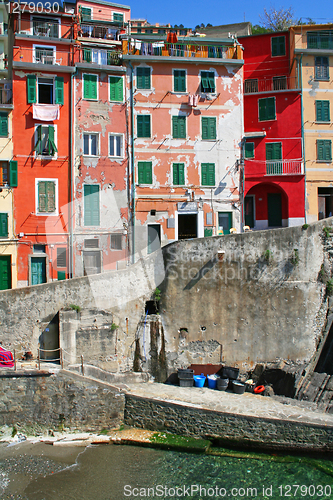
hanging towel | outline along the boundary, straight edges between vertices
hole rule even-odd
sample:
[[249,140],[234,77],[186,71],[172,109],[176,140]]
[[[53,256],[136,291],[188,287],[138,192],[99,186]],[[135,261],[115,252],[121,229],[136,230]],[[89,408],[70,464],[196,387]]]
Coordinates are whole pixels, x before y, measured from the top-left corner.
[[189,94],[188,98],[188,102],[189,106],[193,106],[194,97],[193,94]]
[[59,105],[39,104],[33,104],[33,119],[35,119],[43,121],[54,121],[59,119]]
[[196,107],[198,104],[199,96],[196,94],[192,96],[193,98],[193,107]]
[[14,366],[14,362],[12,353],[11,352],[6,350],[0,346],[0,366],[8,368]]

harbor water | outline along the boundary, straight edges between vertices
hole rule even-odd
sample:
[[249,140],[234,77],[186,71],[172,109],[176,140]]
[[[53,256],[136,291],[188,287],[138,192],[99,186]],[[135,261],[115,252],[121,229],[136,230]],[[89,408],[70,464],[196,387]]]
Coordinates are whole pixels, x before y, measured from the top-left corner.
[[230,450],[229,456],[218,456],[169,451],[140,447],[116,445],[98,445],[85,448],[71,447],[57,447],[42,443],[24,443],[14,445],[0,444],[0,499],[27,500],[119,500],[139,498],[159,498],[164,500],[183,498],[193,499],[224,498],[231,499],[256,498],[267,500],[275,500],[283,498],[333,500],[333,466],[332,457],[314,458],[287,457],[280,455],[266,455],[260,456],[249,453],[242,458],[236,458]]

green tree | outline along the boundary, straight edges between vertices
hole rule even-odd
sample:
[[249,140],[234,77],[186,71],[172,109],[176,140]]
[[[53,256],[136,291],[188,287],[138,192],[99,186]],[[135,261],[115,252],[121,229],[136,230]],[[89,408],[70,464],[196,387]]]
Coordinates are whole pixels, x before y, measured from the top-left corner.
[[267,33],[273,31],[271,30],[270,30],[257,24],[255,25],[251,25],[251,31],[252,35]]

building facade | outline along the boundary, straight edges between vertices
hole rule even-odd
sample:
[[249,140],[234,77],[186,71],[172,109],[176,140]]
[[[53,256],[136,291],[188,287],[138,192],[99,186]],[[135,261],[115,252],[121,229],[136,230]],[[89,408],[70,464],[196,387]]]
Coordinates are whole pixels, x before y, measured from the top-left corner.
[[289,73],[291,65],[288,32],[282,32],[240,37],[240,41],[244,47],[244,139],[243,144],[244,166],[244,224],[255,229],[299,225],[304,223],[304,198],[305,192],[302,140],[301,93],[298,75]]
[[333,107],[333,34],[332,25],[303,25],[290,28],[292,58],[295,62],[292,67],[293,74],[300,78],[302,92],[304,149],[306,172],[306,202],[307,222],[313,222],[333,215],[333,182],[332,143],[333,135],[331,114]]
[[240,227],[239,171],[240,149],[243,127],[242,72],[243,61],[241,47],[233,40],[215,40],[192,38],[171,41],[168,37],[158,39],[134,35],[124,47],[124,60],[127,65],[128,90],[130,99],[131,129],[130,143],[131,161],[131,213],[135,228],[133,237],[134,253],[141,255],[152,252],[155,248],[175,240],[229,233],[232,227]]

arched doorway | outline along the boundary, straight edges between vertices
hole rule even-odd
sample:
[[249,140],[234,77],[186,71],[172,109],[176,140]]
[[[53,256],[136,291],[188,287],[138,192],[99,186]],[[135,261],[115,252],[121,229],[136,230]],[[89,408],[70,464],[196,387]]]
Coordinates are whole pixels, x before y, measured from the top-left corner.
[[246,194],[244,202],[245,224],[255,229],[263,229],[288,226],[289,209],[288,208],[288,197],[284,190],[274,183],[260,183],[250,188]]

